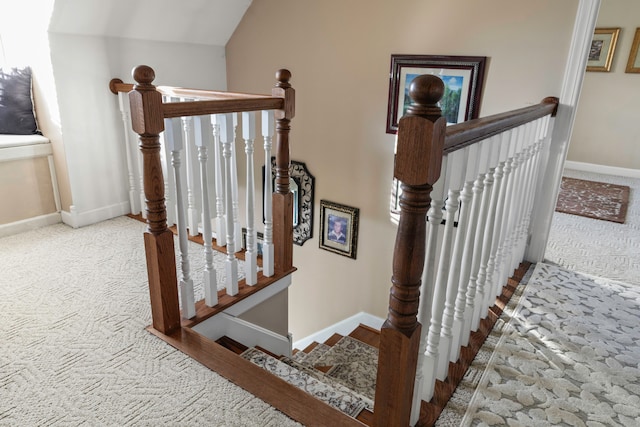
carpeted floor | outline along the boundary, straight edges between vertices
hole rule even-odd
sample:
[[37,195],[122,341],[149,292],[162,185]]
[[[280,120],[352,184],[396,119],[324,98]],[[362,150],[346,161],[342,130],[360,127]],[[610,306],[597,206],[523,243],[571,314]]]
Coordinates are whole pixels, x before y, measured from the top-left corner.
[[[142,233],[144,225],[125,216],[80,229],[60,224],[0,239],[0,426],[152,426],[169,425],[192,426],[299,426],[296,422],[148,333],[144,329],[151,321]],[[190,249],[197,253],[203,249],[194,244]],[[195,265],[194,279],[199,267]]]

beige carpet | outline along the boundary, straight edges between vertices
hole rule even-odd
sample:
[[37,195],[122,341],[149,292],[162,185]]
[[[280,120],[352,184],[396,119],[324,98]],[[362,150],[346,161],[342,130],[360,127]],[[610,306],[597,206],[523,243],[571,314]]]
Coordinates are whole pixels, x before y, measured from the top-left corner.
[[[78,229],[60,224],[0,239],[0,426],[165,426],[300,426],[283,414],[144,331],[151,319],[142,238],[143,224],[125,217]],[[191,249],[197,253],[202,249],[193,244]]]

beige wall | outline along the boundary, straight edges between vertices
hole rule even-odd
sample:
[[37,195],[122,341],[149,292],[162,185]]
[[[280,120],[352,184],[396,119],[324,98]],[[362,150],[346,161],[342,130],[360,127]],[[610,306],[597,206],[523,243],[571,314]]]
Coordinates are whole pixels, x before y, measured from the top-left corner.
[[56,212],[48,161],[46,157],[31,159],[24,159],[0,163],[0,202],[0,224],[5,224],[38,216]]
[[[481,116],[538,102],[546,96],[559,94],[578,1],[527,1],[493,0],[480,2],[433,0],[354,0],[344,1],[254,0],[227,46],[227,69],[228,89],[264,93],[274,84],[274,70],[287,67],[293,72],[292,84],[297,91],[296,116],[292,123],[292,159],[305,162],[316,180],[314,238],[294,250],[294,264],[299,268],[290,291],[290,322],[295,341],[360,311],[386,317],[395,229],[388,217],[388,194],[392,174],[394,137],[385,133],[390,55],[394,53],[421,54],[476,55],[489,57]],[[318,249],[319,204],[321,198],[360,208],[360,230],[357,261]]]
[[610,72],[586,72],[583,87],[567,158],[569,160],[616,167],[640,169],[640,128],[637,123],[640,116],[640,103],[638,99],[640,88],[640,74],[624,73],[636,28],[640,26],[640,3],[636,0],[603,0],[597,22],[597,27],[620,27],[621,29]]

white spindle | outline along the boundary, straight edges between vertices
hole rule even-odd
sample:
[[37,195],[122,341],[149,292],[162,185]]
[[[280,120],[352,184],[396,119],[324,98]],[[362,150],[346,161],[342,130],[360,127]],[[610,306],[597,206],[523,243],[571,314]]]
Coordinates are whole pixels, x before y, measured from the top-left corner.
[[273,234],[272,191],[273,193],[271,176],[272,176],[271,154],[272,140],[275,131],[274,122],[274,112],[271,110],[262,112],[262,133],[264,140],[265,169],[264,186],[264,236],[262,262],[263,260],[263,275],[270,278],[274,273],[274,257]]
[[465,175],[465,182],[460,198],[462,205],[462,209],[459,221],[458,234],[456,238],[462,246],[461,266],[459,276],[458,293],[454,307],[454,319],[452,331],[452,339],[450,360],[455,361],[459,358],[460,348],[468,344],[468,337],[463,336],[466,310],[466,295],[468,291],[468,283],[470,275],[471,261],[473,246],[473,237],[477,224],[477,213],[479,209],[480,198],[476,184],[478,173],[478,144],[474,144],[468,147],[468,160]]
[[234,140],[234,132],[233,113],[216,115],[216,120],[220,128],[220,136],[223,148],[223,154],[225,167],[224,174],[225,189],[226,229],[227,233],[226,237],[226,241],[227,256],[225,262],[226,282],[225,286],[228,294],[232,296],[238,294],[238,264],[235,256],[236,248],[236,244],[233,220],[232,193],[232,180],[230,176],[233,170],[232,163],[232,147]]
[[[171,155],[171,150],[167,143],[165,137],[168,133],[161,133],[159,137],[161,148],[161,160],[162,170],[164,178],[165,194],[166,220],[169,227],[177,223],[176,216],[176,202],[173,195],[176,193],[174,174],[170,171]],[[171,98],[163,95],[163,102],[171,102]]]
[[478,329],[480,319],[486,318],[488,307],[485,308],[485,302],[489,300],[493,288],[487,280],[487,275],[488,263],[490,255],[493,250],[493,242],[495,230],[495,219],[500,187],[502,178],[496,180],[496,169],[499,167],[501,135],[490,138],[489,143],[492,149],[489,164],[489,170],[485,183],[486,191],[490,193],[489,198],[489,203],[485,225],[483,229],[484,234],[482,242],[482,252],[480,258],[477,283],[477,297],[472,325],[474,331]]
[[224,160],[222,154],[222,150],[220,138],[220,127],[216,120],[215,115],[211,115],[211,119],[214,141],[214,159],[215,181],[216,216],[215,222],[216,226],[216,242],[218,246],[226,246],[226,226],[224,198],[225,185],[223,172],[224,166]]
[[254,216],[255,206],[254,154],[254,144],[256,132],[255,127],[255,123],[256,119],[255,112],[242,112],[243,138],[245,142],[246,164],[246,242],[245,265],[245,280],[247,285],[255,285],[257,282],[257,235]]
[[209,139],[211,135],[210,128],[210,123],[199,116],[194,117],[195,143],[198,149],[198,158],[200,165],[200,182],[202,202],[202,233],[204,250],[205,264],[203,275],[203,282],[205,293],[205,304],[210,307],[214,306],[218,303],[216,273],[213,263],[213,257],[210,206],[207,173],[208,145],[210,144]]
[[[431,204],[427,216],[428,220],[427,227],[425,262],[422,276],[418,320],[423,326],[416,378],[422,385],[422,400],[429,401],[433,397],[435,382],[435,371],[437,352],[427,346],[432,316],[432,302],[434,294],[437,290],[435,286],[436,255],[439,230],[441,225],[444,190],[445,173],[441,173],[440,177],[433,187],[431,194]],[[446,171],[446,157],[443,157],[442,172]]]
[[490,285],[490,289],[485,296],[485,302],[482,312],[486,315],[491,302],[501,293],[500,291],[505,283],[500,282],[497,265],[501,252],[504,238],[503,223],[506,201],[507,188],[506,175],[506,166],[510,148],[512,131],[508,130],[502,133],[501,138],[499,158],[499,164],[496,169],[495,178],[495,190],[498,195],[496,209],[492,247],[487,266],[487,276],[486,280]]
[[118,92],[119,106],[122,118],[124,128],[125,150],[128,173],[130,210],[132,214],[139,214],[141,211],[141,202],[136,184],[139,179],[136,160],[138,150],[134,143],[137,139],[131,137],[131,122],[130,107],[127,93],[123,92]]
[[182,117],[183,130],[186,152],[185,167],[187,179],[187,226],[189,230],[189,235],[194,236],[198,235],[198,224],[200,215],[198,209],[196,196],[199,192],[197,176],[198,165],[197,152],[193,143],[193,117]]
[[231,154],[231,180],[232,200],[233,228],[236,252],[242,250],[242,232],[239,217],[239,203],[238,180],[237,160],[235,143],[237,123],[238,118],[237,113],[232,113],[233,123],[233,129],[231,133],[232,137],[232,142],[230,146]]
[[181,173],[181,153],[183,146],[181,127],[180,119],[165,119],[165,141],[171,152],[171,159],[176,185],[176,202],[180,265],[180,278],[179,282],[182,311],[182,317],[186,319],[194,317],[196,313],[193,282],[190,276],[190,267],[188,251],[188,242],[186,222],[186,215],[184,203],[184,198]]
[[[457,235],[465,235],[459,220],[456,232],[454,226],[455,217],[460,205],[460,197],[465,178],[468,158],[468,149],[460,149],[448,155],[448,166],[446,172],[446,185],[449,190],[446,206],[446,217],[444,242],[453,240],[453,248],[450,256],[445,256],[444,243],[443,244],[443,256],[440,263],[439,269],[447,269],[446,280],[439,273],[438,282],[442,282],[446,289],[444,305],[442,316],[442,326],[440,336],[439,353],[436,374],[436,378],[443,380],[447,377],[451,350],[454,304],[458,291],[460,268],[460,262],[462,255],[462,245]],[[468,210],[467,206],[463,204],[462,209]],[[460,212],[460,221],[464,212]],[[453,238],[455,232],[455,241]]]
[[482,244],[489,202],[490,191],[485,189],[485,185],[488,184],[487,175],[491,149],[490,140],[484,140],[480,143],[479,152],[479,167],[480,173],[474,185],[474,198],[479,196],[476,223],[471,250],[471,265],[467,290],[465,313],[465,322],[463,328],[464,345],[468,345],[469,335],[472,329],[472,325],[475,325],[474,317],[477,293],[477,278],[482,250]]

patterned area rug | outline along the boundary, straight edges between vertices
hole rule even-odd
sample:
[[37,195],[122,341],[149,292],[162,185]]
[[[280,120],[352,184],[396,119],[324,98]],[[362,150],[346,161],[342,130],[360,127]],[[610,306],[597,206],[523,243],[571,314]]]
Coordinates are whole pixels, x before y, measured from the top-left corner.
[[637,326],[640,315],[640,287],[583,275],[549,264],[538,264],[517,307],[512,311],[505,310],[507,320],[461,425],[564,425],[593,427],[607,425],[640,426],[640,331]]
[[556,207],[556,211],[576,215],[621,223],[624,223],[628,206],[630,189],[628,186],[624,186],[606,183],[563,177]]

